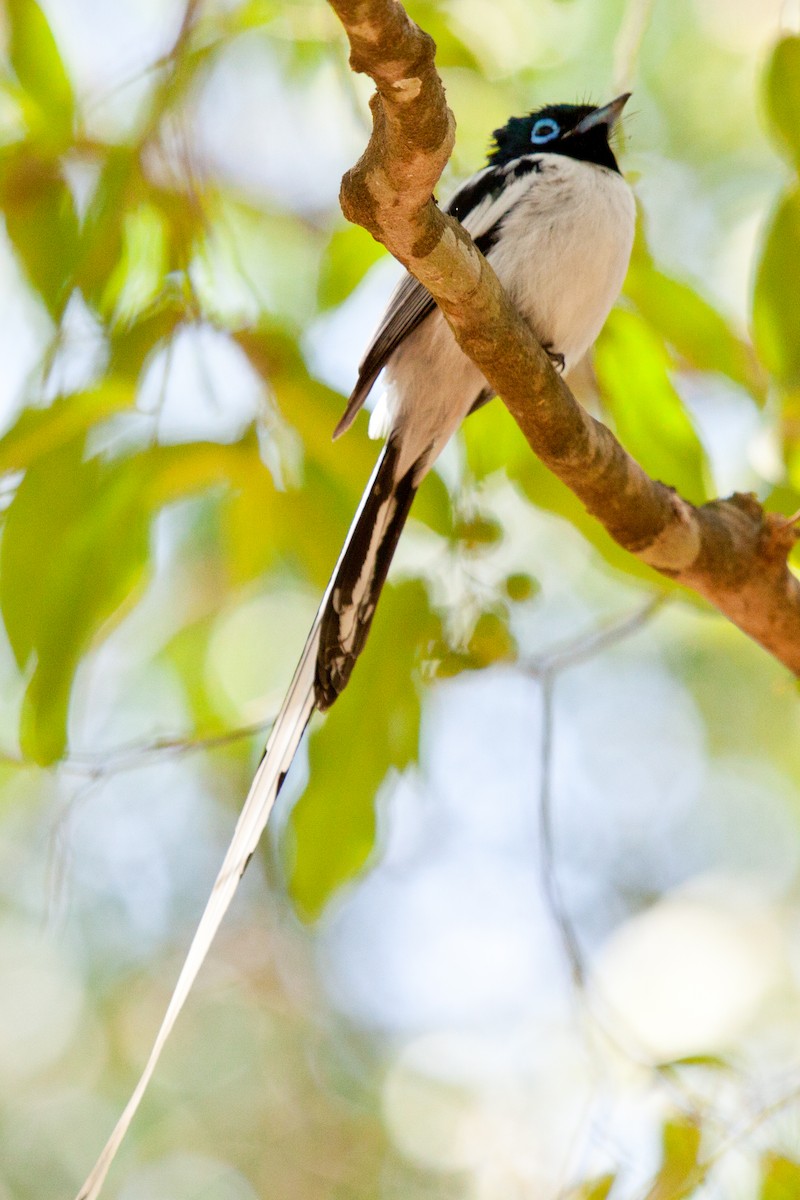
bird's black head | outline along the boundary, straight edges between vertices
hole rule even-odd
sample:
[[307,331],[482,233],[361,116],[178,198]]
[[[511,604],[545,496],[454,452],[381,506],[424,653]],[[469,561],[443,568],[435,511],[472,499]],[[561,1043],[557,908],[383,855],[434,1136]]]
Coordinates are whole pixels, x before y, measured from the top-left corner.
[[501,165],[515,158],[538,151],[560,154],[620,171],[609,142],[609,137],[630,95],[626,93],[602,108],[589,105],[553,105],[542,108],[523,117],[512,117],[505,126],[494,132],[495,146],[489,157],[489,164]]

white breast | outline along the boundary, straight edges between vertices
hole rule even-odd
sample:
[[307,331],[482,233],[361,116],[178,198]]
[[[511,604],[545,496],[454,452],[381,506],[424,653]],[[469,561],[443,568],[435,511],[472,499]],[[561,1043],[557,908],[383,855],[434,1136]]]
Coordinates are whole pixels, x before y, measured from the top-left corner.
[[541,155],[541,170],[520,202],[506,218],[502,236],[488,258],[519,309],[524,313],[541,342],[564,356],[567,370],[576,364],[596,338],[622,286],[631,253],[635,223],[635,205],[631,189],[618,172],[558,155]]

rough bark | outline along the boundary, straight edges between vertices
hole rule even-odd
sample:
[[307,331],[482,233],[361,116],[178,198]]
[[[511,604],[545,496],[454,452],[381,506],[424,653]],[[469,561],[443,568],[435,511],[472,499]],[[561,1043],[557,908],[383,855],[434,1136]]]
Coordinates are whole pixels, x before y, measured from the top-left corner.
[[502,290],[496,276],[461,225],[438,208],[431,195],[452,150],[455,124],[435,67],[433,40],[413,23],[398,0],[329,0],[350,39],[352,70],[370,75],[377,87],[371,102],[374,129],[363,156],[342,180],[341,203],[346,218],[363,226],[421,281],[435,299],[465,353],[475,362],[515,419],[535,455],[570,488],[620,545],[662,574],[694,590],[796,674],[800,676],[800,584],[786,563],[797,536],[794,521],[766,512],[752,495],[739,495],[694,507],[666,485],[650,478],[605,426],[582,409]]

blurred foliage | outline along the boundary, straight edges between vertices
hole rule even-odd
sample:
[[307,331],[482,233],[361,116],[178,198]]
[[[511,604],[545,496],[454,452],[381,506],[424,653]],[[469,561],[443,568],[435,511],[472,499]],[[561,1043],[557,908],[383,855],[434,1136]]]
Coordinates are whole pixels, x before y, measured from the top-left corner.
[[607,1200],[615,1181],[615,1175],[606,1175],[598,1179],[581,1184],[570,1197],[570,1200]]
[[770,1153],[765,1159],[764,1170],[760,1200],[788,1200],[797,1195],[800,1188],[800,1165],[784,1157]]
[[[337,24],[325,3],[260,0],[190,3],[133,77],[94,90],[57,4],[4,0],[0,76],[0,204],[8,311],[5,358],[21,365],[2,392],[0,606],[7,644],[3,739],[15,782],[36,764],[61,782],[79,769],[99,727],[130,729],[135,745],[167,736],[167,754],[222,736],[206,786],[235,810],[253,767],[249,726],[274,711],[303,640],[304,608],[324,587],[375,456],[362,418],[340,443],[330,437],[345,400],[318,346],[342,342],[354,368],[359,352],[340,331],[374,283],[382,253],[361,230],[345,226],[336,207],[336,177],[359,151],[367,121],[363,90],[351,78]],[[721,395],[748,421],[762,452],[738,457],[737,486],[788,512],[800,504],[800,38],[774,34],[766,63],[724,38],[715,6],[655,6],[635,38],[647,5],[419,0],[409,11],[437,40],[440,64],[460,125],[451,180],[476,167],[491,130],[510,112],[590,88],[604,95],[621,62],[635,75],[642,131],[628,141],[643,213],[625,292],[576,388],[649,471],[696,502],[715,495],[726,443],[708,397]],[[578,587],[602,597],[670,588],[620,550],[530,453],[502,405],[493,402],[469,420],[452,455],[421,488],[395,580],[382,601],[367,651],[342,702],[311,728],[307,784],[286,823],[279,862],[298,913],[313,919],[380,854],[380,815],[392,781],[415,766],[430,682],[531,659],[531,623],[546,607],[548,562],[531,556],[529,533],[562,550]],[[339,1028],[302,1072],[283,1041],[271,1087],[292,1091],[291,1115],[278,1133],[299,1162],[306,1123],[339,1185],[300,1170],[275,1188],[259,1144],[247,1167],[279,1196],[463,1195],[457,1171],[445,1183],[402,1163],[338,1055]],[[778,770],[797,773],[794,711],[764,657],[722,622],[708,619],[705,635],[668,646],[673,672],[692,693],[712,757],[739,749],[744,722]],[[661,1162],[651,1172],[650,1200],[701,1196],[701,1124],[676,1114],[663,1121]],[[776,1151],[761,1157],[759,1200],[786,1200],[800,1193],[797,1163]],[[26,1174],[24,1139],[11,1138],[15,1197],[63,1193],[63,1164],[42,1191]],[[298,611],[298,628],[253,625],[259,600],[278,594]],[[747,314],[726,296],[747,234],[754,281]],[[621,1175],[588,1172],[570,1194],[585,1200],[623,1197]],[[320,1063],[336,1076],[330,1107],[309,1098]],[[253,74],[266,89],[242,117],[233,94]],[[235,1121],[219,1107],[213,1136],[237,1143]],[[275,650],[254,693],[247,688],[265,641]],[[291,1047],[312,1035],[315,1018],[305,1016],[290,1038]],[[143,697],[124,708],[139,670],[148,680]],[[759,86],[771,145],[755,123]],[[717,1059],[697,1054],[690,1065],[713,1074]],[[156,1180],[152,1194],[178,1194],[177,1184]],[[92,38],[82,6],[78,41]],[[121,994],[100,1000],[116,1013]]]
[[671,1120],[665,1123],[663,1130],[663,1161],[653,1186],[648,1195],[648,1200],[684,1200],[695,1192],[699,1182],[697,1170],[701,1139],[701,1131],[697,1123],[686,1120]]
[[[690,502],[698,504],[709,498],[705,477],[708,469],[702,447],[679,395],[670,379],[671,364],[662,341],[637,315],[620,310],[611,315],[595,357],[595,370],[600,394],[623,443],[651,476],[658,479],[668,479]],[[643,397],[643,401],[635,404],[630,402],[633,396]]]

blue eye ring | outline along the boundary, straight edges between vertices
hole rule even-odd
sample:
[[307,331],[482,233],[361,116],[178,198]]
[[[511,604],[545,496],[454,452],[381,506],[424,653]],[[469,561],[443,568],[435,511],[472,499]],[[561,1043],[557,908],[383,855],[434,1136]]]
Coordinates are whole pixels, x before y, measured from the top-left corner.
[[553,118],[546,117],[537,119],[532,128],[531,135],[531,142],[534,144],[545,144],[557,138],[561,132],[560,126]]

